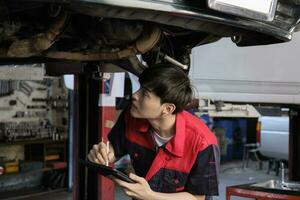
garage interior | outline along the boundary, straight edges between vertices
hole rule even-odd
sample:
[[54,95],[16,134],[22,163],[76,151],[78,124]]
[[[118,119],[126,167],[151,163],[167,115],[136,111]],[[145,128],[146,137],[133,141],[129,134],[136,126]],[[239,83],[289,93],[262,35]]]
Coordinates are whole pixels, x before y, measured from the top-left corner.
[[[195,88],[195,98],[185,109],[203,121],[216,136],[220,148],[221,162],[219,185],[219,195],[212,198],[216,200],[246,200],[250,199],[265,200],[300,200],[300,87],[297,50],[300,43],[300,37],[296,34],[290,43],[293,32],[299,30],[300,0],[278,0],[274,21],[267,21],[247,16],[242,17],[234,13],[226,14],[209,8],[204,2],[191,1],[191,5],[180,5],[183,1],[176,1],[182,10],[176,9],[169,0],[155,1],[164,3],[155,9],[142,8],[150,2],[146,1],[137,7],[128,6],[122,1],[80,1],[59,1],[24,0],[24,6],[16,0],[0,0],[0,163],[0,200],[131,200],[110,179],[101,175],[96,170],[86,167],[87,156],[93,145],[107,139],[108,134],[116,122],[120,113],[130,102],[132,93],[139,88],[137,75],[144,69],[153,64],[162,63],[171,63],[184,69],[189,75]],[[124,157],[113,166],[125,172],[132,167],[128,157]],[[263,48],[259,45],[273,44],[275,48]],[[161,6],[169,4],[167,11]]]
[[[1,152],[0,199],[58,199],[89,199],[93,200],[128,199],[119,188],[115,188],[113,183],[108,179],[85,167],[79,160],[85,160],[88,151],[94,143],[106,136],[117,118],[118,114],[128,101],[128,96],[136,86],[129,84],[130,80],[123,70],[114,73],[101,71],[97,65],[85,65],[77,63],[49,63],[38,65],[16,65],[14,73],[10,68],[1,68],[8,73],[1,76],[1,106],[2,110],[1,119]],[[267,181],[272,179],[281,180],[280,161],[284,162],[284,167],[289,169],[286,179],[299,181],[299,161],[297,157],[299,153],[299,138],[298,134],[299,128],[299,107],[290,105],[274,106],[259,104],[254,106],[258,112],[277,116],[282,115],[289,116],[290,143],[288,160],[272,159],[257,154],[257,126],[258,118],[234,117],[215,116],[204,107],[199,106],[199,100],[195,99],[192,107],[186,108],[199,117],[216,133],[221,150],[220,196],[213,199],[225,199],[227,186]],[[63,76],[67,74],[73,74],[73,86],[67,89],[67,79]],[[24,74],[24,68],[28,73],[28,80],[19,80],[20,73]],[[122,87],[121,95],[112,90],[117,88],[112,83],[117,84],[118,90]],[[124,166],[129,163],[124,162],[119,165]],[[116,77],[122,77],[119,81]]]

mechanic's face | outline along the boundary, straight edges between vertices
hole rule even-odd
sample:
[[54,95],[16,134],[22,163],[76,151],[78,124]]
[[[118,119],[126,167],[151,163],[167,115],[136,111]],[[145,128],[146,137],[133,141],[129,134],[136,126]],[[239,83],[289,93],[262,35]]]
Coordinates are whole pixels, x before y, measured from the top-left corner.
[[142,87],[132,95],[131,115],[136,118],[155,119],[159,118],[163,113],[163,111],[165,107],[165,105],[160,103],[160,97],[157,96],[150,90],[144,87]]

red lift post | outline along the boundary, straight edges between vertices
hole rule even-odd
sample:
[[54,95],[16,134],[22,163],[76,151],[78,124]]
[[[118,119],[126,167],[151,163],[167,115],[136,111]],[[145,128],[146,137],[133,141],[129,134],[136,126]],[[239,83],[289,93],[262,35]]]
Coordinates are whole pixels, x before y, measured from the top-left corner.
[[[111,80],[115,77],[112,76],[110,82],[109,80],[106,84],[103,80],[100,89],[101,93],[99,96],[99,138],[103,138],[105,143],[106,141],[107,143],[107,136],[110,131],[114,125],[117,119],[117,111],[115,106],[116,104],[116,97],[112,95],[113,86],[112,83],[116,84],[115,80]],[[99,191],[98,200],[114,200],[115,198],[115,186],[113,182],[109,179],[99,175],[98,180],[98,185]],[[110,92],[104,91],[108,89],[109,91]],[[105,88],[104,89],[105,86],[109,88]],[[122,86],[118,86],[121,87],[122,89]]]

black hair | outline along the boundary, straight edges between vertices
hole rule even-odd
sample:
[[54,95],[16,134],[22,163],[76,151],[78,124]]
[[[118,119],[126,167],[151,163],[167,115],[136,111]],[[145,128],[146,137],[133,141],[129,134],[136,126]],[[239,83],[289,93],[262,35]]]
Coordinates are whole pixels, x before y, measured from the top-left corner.
[[147,68],[140,74],[139,79],[141,86],[147,88],[161,99],[161,104],[166,103],[173,103],[176,107],[173,113],[174,114],[182,111],[185,107],[192,99],[192,89],[191,84],[189,78],[185,72],[180,68],[171,64],[157,64]]

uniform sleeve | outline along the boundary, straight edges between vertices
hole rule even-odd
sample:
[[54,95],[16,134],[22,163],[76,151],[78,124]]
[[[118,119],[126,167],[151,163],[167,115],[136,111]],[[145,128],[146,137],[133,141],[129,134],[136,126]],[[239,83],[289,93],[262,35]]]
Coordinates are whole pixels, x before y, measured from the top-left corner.
[[188,180],[186,186],[186,191],[192,194],[197,195],[202,195],[211,196],[218,195],[218,179],[220,163],[220,158],[219,149],[217,145],[209,145],[209,146],[200,152],[199,152],[196,160],[189,175]]
[[116,158],[117,157],[118,159],[128,153],[127,152],[125,148],[125,112],[123,111],[119,117],[116,123],[111,130],[108,135],[108,139],[112,145],[114,149]]

